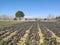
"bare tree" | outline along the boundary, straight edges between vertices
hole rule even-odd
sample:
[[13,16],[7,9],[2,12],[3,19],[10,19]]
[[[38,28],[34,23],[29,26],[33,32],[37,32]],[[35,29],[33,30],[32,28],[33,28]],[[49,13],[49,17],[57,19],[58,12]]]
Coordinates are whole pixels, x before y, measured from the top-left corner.
[[54,15],[50,14],[49,14],[47,18],[49,19],[53,19],[54,17]]
[[1,15],[1,19],[4,20],[9,20],[9,16],[5,15]]

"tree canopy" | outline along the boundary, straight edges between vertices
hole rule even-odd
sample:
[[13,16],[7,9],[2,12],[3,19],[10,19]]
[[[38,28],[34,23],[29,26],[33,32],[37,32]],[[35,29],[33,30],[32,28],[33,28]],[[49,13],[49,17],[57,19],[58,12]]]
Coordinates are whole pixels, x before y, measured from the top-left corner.
[[60,19],[60,16],[59,16],[57,17],[56,18],[56,19]]
[[16,17],[21,18],[19,17],[24,17],[24,13],[21,11],[17,11],[15,15]]

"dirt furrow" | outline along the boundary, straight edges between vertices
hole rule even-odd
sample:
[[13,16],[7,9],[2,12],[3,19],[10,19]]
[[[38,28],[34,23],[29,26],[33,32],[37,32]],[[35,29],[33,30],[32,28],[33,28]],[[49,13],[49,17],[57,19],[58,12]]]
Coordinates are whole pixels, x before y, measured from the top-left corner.
[[43,35],[39,26],[39,25],[38,23],[38,27],[39,33],[38,31],[40,38],[40,44],[44,42],[44,40],[43,42],[44,38]]
[[33,27],[31,26],[26,32],[26,34],[22,37],[21,38],[19,42],[18,41],[17,45],[25,45],[25,42],[29,32],[31,31],[29,30]]
[[44,26],[47,30],[48,31],[52,33],[52,37],[56,38],[56,41],[59,42],[60,42],[60,37],[56,36],[55,33],[54,33],[46,27]]

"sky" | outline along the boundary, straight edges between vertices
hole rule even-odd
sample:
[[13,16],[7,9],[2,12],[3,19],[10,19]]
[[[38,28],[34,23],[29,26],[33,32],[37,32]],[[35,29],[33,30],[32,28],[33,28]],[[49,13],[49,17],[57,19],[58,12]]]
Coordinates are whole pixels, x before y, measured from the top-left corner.
[[19,10],[24,12],[25,16],[25,17],[30,18],[45,18],[49,16],[49,14],[54,17],[57,16],[59,16],[60,14],[60,0],[0,0],[0,15],[6,15],[14,17],[16,12]]

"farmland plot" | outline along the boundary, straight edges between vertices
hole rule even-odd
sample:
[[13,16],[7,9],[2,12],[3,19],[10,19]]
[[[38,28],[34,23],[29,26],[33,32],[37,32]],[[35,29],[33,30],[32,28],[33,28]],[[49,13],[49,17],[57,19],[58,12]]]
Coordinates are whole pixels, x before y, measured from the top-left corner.
[[[58,40],[58,38],[60,39],[59,37],[60,37],[60,30],[59,30],[60,28],[59,28],[60,27],[59,24],[56,23],[50,23],[50,22],[37,22],[38,21],[22,22],[22,23],[16,23],[16,24],[12,24],[11,26],[5,27],[0,29],[0,45],[58,45],[58,43],[60,43],[60,40]],[[58,37],[58,38],[57,37]]]

